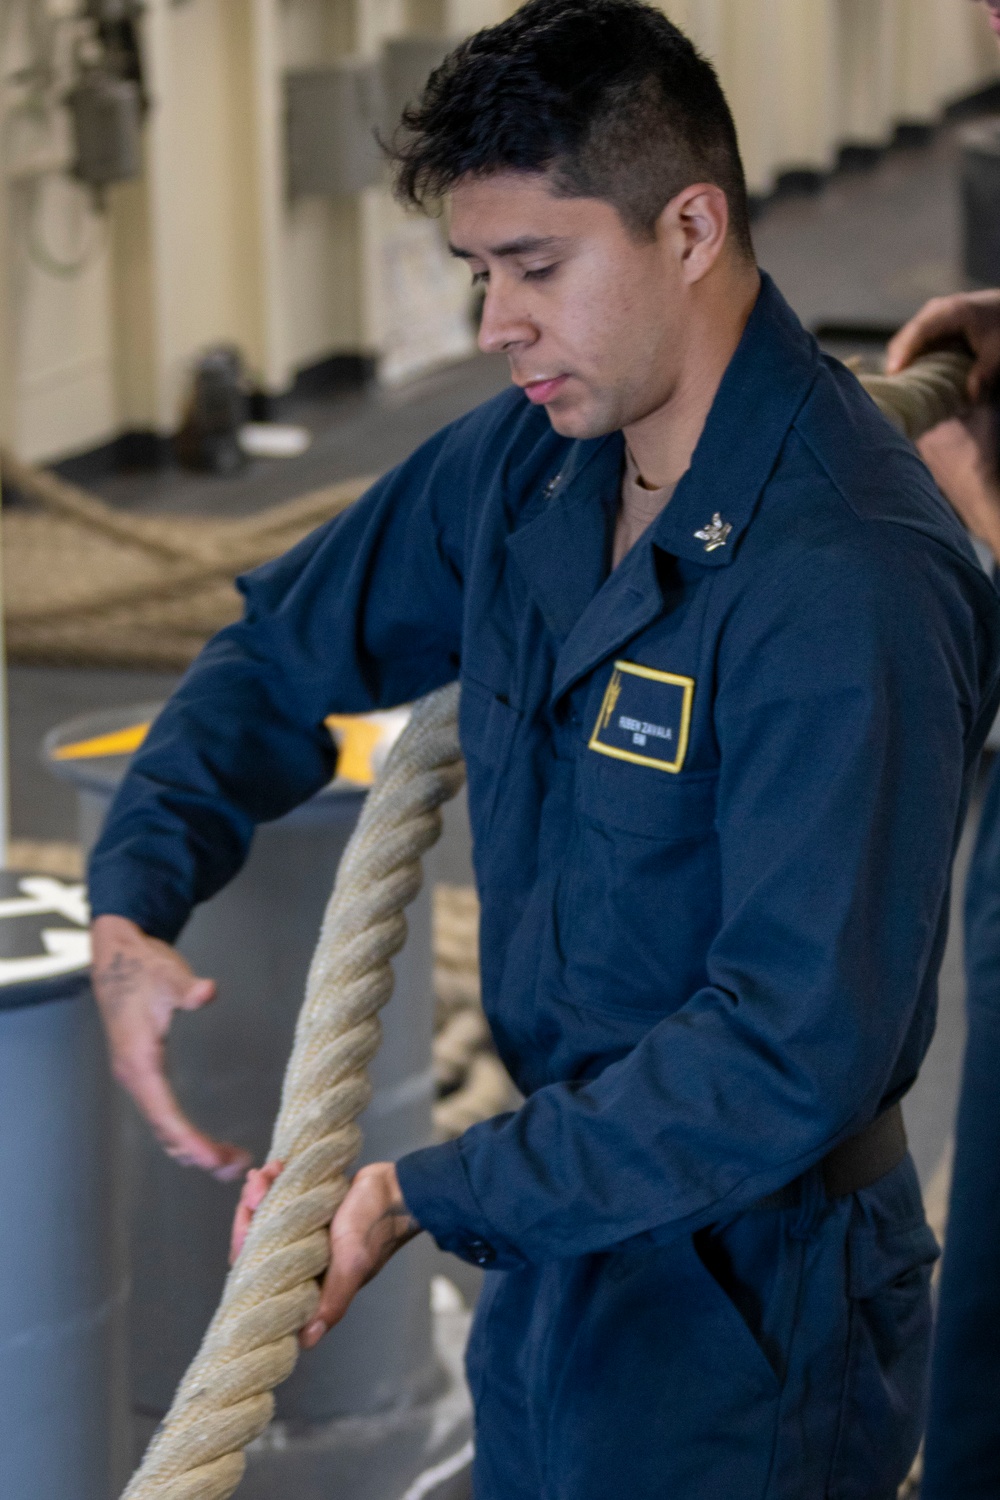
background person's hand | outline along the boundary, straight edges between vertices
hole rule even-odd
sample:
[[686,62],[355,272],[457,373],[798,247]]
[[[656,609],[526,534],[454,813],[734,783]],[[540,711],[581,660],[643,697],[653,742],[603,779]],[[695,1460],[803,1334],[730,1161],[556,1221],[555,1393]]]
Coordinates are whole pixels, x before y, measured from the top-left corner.
[[[304,1350],[315,1346],[329,1330],[342,1319],[357,1292],[380,1271],[395,1252],[420,1232],[420,1226],[405,1208],[394,1164],[384,1162],[367,1165],[358,1171],[330,1226],[331,1261],[322,1285],[320,1301],[312,1320],[300,1334],[299,1341]],[[272,1161],[248,1174],[234,1220],[230,1251],[230,1265],[239,1256],[254,1213],[283,1168],[280,1162]]]
[[120,916],[102,915],[92,925],[94,992],[106,1033],[114,1076],[129,1091],[169,1156],[186,1165],[194,1165],[225,1181],[236,1179],[250,1166],[250,1154],[233,1145],[216,1141],[198,1129],[184,1114],[166,1077],[165,1042],[174,1010],[195,1010],[214,999],[214,981],[197,978],[185,961],[170,945],[145,935],[136,924]]
[[898,373],[922,353],[949,340],[964,338],[976,358],[967,383],[971,402],[979,401],[1000,378],[1000,290],[993,289],[936,298],[928,302],[894,337],[888,345],[886,360],[886,373]]

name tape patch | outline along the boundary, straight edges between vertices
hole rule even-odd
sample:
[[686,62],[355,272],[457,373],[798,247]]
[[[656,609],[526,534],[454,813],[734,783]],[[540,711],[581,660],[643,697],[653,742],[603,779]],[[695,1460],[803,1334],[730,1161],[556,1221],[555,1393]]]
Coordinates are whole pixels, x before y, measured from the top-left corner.
[[695,679],[620,660],[615,663],[589,743],[589,748],[611,757],[673,773],[681,769],[686,754]]

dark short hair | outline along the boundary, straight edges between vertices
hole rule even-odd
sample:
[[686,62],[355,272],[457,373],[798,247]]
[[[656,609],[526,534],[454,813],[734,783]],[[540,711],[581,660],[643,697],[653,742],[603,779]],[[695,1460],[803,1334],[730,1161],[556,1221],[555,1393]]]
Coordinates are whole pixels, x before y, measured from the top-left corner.
[[664,206],[683,188],[698,181],[710,181],[726,192],[733,236],[744,254],[753,256],[746,187],[733,119],[713,67],[663,14],[641,0],[530,0],[505,21],[475,34],[455,48],[429,78],[419,101],[407,108],[387,150],[400,200],[422,208],[441,197],[467,175],[484,176],[504,170],[548,174],[557,194],[598,198],[613,204],[631,233],[650,235]]

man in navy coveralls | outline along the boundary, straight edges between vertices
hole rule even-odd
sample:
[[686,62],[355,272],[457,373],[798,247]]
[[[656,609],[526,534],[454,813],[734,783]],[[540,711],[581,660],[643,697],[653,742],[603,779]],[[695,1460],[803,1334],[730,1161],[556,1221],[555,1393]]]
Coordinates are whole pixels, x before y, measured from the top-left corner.
[[[169,947],[191,910],[236,873],[257,822],[281,815],[324,785],[336,760],[324,717],[397,705],[458,677],[481,918],[483,998],[497,1044],[526,1102],[460,1137],[360,1171],[332,1226],[332,1264],[306,1345],[315,1343],[395,1250],[420,1229],[488,1271],[467,1358],[477,1422],[478,1500],[891,1499],[917,1447],[925,1389],[930,1265],[936,1255],[898,1113],[932,1035],[952,857],[978,752],[997,703],[998,619],[995,593],[913,448],[891,430],[849,373],[823,356],[754,261],[733,121],[710,68],[659,12],[634,0],[532,0],[509,20],[461,45],[434,75],[393,146],[400,196],[417,203],[451,193],[450,243],[485,289],[480,345],[508,354],[515,388],[441,431],[339,518],[242,582],[247,614],[207,645],[135,758],[91,863],[96,983],[116,1066],[172,1154],[225,1175],[242,1167],[236,1148],[209,1140],[181,1115],[162,1068],[169,1014],[211,996]],[[238,1237],[277,1168],[252,1174],[237,1218]]]

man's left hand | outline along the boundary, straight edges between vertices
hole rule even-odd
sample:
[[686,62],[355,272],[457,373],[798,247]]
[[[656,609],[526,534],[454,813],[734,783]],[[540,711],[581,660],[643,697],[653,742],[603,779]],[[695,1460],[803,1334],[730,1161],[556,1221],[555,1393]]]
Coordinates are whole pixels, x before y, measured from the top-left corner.
[[[312,1348],[343,1317],[358,1291],[373,1278],[401,1247],[420,1232],[420,1227],[407,1210],[393,1163],[374,1163],[359,1169],[330,1226],[331,1257],[315,1316],[299,1336],[302,1348]],[[272,1162],[258,1172],[251,1173],[238,1207],[234,1224],[231,1261],[239,1254],[253,1214],[282,1167]]]

